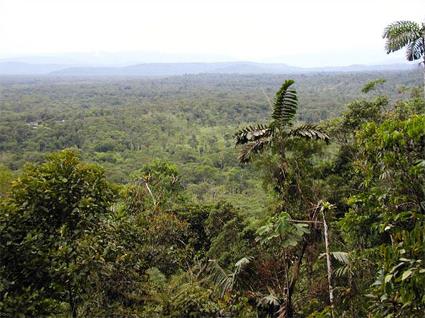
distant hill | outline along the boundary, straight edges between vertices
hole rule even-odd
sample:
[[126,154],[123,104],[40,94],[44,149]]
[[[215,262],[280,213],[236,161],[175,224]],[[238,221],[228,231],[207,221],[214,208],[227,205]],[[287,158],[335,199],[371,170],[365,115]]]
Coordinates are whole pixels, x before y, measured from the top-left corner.
[[379,71],[402,70],[410,70],[416,67],[411,64],[367,65],[355,65],[339,67],[305,68],[290,66],[285,64],[244,62],[197,63],[147,63],[128,66],[72,66],[65,64],[36,64],[8,61],[6,62],[0,62],[0,75],[43,75],[66,76],[155,76],[168,76],[188,74],[214,73],[223,74],[295,74],[325,72],[360,72]]
[[61,70],[70,66],[66,66],[57,64],[34,64],[19,62],[15,62],[0,62],[0,75],[42,75]]
[[225,62],[223,63],[151,63],[141,64],[124,67],[72,67],[52,72],[53,75],[70,76],[166,76],[190,74],[212,73],[233,74],[238,74],[285,73],[302,73],[304,69],[281,64],[266,64],[247,62]]

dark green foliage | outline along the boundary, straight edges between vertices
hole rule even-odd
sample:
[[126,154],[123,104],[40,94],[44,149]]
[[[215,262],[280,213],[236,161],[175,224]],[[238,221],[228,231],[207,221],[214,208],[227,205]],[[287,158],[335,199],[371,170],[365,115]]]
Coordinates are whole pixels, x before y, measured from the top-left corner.
[[2,275],[0,311],[12,316],[21,313],[38,316],[55,312],[57,306],[67,302],[73,315],[76,311],[87,284],[87,277],[91,267],[91,257],[85,254],[87,235],[97,227],[98,222],[106,213],[114,197],[112,189],[104,177],[102,170],[96,166],[81,163],[76,152],[67,150],[50,156],[47,162],[40,165],[28,165],[13,185],[9,197],[1,204],[0,241],[1,269]]
[[289,125],[294,118],[298,107],[298,101],[297,94],[296,90],[290,87],[295,83],[293,80],[286,80],[282,85],[276,95],[272,117],[275,124],[271,126],[276,126],[276,128],[282,128],[286,125]]

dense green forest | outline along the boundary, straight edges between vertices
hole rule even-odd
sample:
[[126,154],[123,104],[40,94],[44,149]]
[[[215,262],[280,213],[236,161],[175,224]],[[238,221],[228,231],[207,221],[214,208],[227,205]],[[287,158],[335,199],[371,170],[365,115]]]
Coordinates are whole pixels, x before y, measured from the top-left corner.
[[365,317],[420,317],[425,315],[425,107],[422,88],[422,73],[418,72],[324,73],[291,76],[279,75],[191,75],[162,78],[102,78],[2,77],[0,84],[0,317]]

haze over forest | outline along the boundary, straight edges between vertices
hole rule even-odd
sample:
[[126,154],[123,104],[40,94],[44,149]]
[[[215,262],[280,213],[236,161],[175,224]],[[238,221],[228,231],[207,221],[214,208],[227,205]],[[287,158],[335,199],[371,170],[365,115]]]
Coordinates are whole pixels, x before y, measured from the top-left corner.
[[149,1],[124,0],[120,2],[112,0],[103,1],[97,0],[84,1],[50,0],[31,1],[25,0],[1,0],[0,5],[0,58],[9,60],[36,57],[39,63],[54,64],[127,65],[144,63],[209,62],[225,62],[244,61],[268,63],[282,63],[299,67],[345,66],[356,64],[378,65],[403,62],[403,52],[388,57],[382,49],[384,42],[381,38],[384,27],[395,20],[413,20],[420,21],[423,17],[421,0],[410,0],[408,6],[403,6],[400,0],[354,1],[325,0],[321,1],[302,0],[294,2],[270,0],[196,1],[192,0],[174,1],[167,0]]

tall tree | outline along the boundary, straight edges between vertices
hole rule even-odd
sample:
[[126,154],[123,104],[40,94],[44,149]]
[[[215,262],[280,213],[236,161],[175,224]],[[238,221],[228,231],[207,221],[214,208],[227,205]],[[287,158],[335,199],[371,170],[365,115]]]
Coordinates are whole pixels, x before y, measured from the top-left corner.
[[[310,183],[311,179],[307,176],[310,165],[303,161],[313,154],[314,150],[307,147],[305,143],[297,142],[296,139],[318,140],[329,141],[329,136],[313,124],[304,124],[294,127],[294,123],[298,106],[297,92],[292,87],[294,80],[286,80],[276,94],[273,106],[272,120],[266,125],[249,126],[236,132],[236,145],[243,145],[239,160],[243,162],[249,162],[255,155],[267,150],[276,155],[278,160],[276,169],[273,173],[274,188],[282,197],[282,210],[288,213],[281,213],[279,217],[271,219],[266,226],[259,229],[262,234],[266,234],[267,239],[284,236],[290,233],[293,226],[284,226],[279,220],[286,220],[285,215],[291,219],[293,215],[289,213],[297,214],[296,217],[315,222],[317,216],[310,203],[318,201]],[[279,317],[294,317],[294,312],[292,300],[296,285],[299,280],[302,262],[308,246],[316,241],[315,231],[305,237],[302,229],[298,227],[299,240],[291,240],[289,245],[283,241],[278,245],[276,253],[286,255],[279,259],[284,259],[286,276],[284,299],[278,311]],[[276,233],[269,233],[274,228],[284,232],[276,236]]]
[[281,157],[285,156],[286,143],[289,139],[302,137],[302,138],[323,140],[329,142],[329,137],[314,125],[308,124],[303,124],[293,129],[293,124],[296,114],[298,106],[297,91],[291,87],[295,82],[292,80],[286,80],[277,93],[274,101],[272,118],[271,122],[267,125],[260,124],[246,127],[240,130],[235,134],[236,140],[236,145],[243,145],[239,160],[245,163],[250,161],[253,155],[261,152],[266,149],[271,149],[278,153]]
[[385,47],[387,51],[387,54],[397,51],[403,48],[406,48],[406,57],[408,61],[418,60],[422,59],[421,63],[423,64],[424,88],[424,98],[425,96],[425,27],[425,23],[419,24],[412,21],[397,21],[388,25],[385,29],[383,36],[386,41]]

